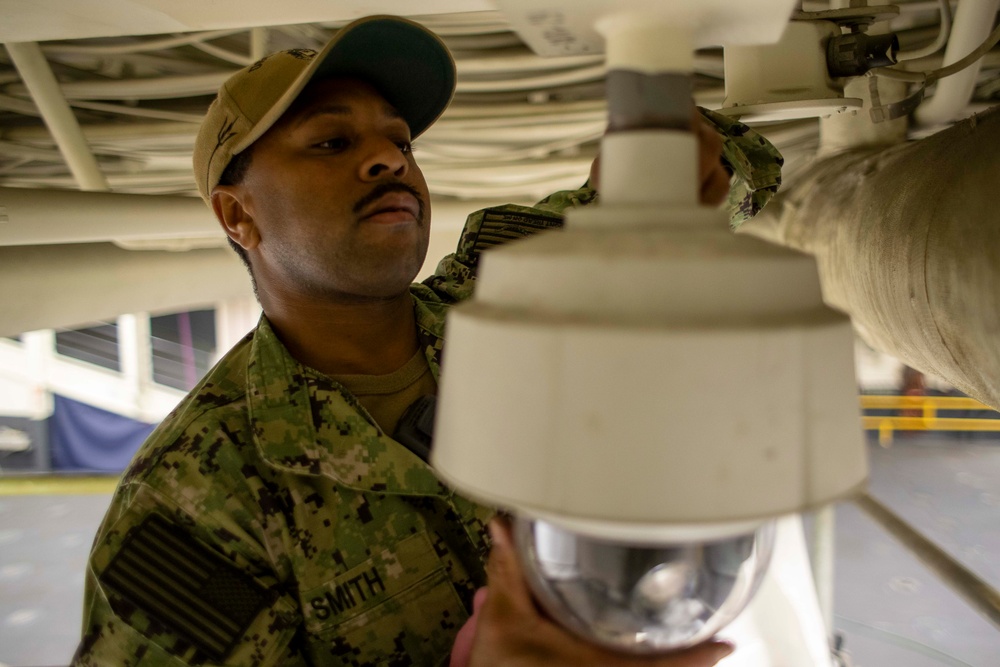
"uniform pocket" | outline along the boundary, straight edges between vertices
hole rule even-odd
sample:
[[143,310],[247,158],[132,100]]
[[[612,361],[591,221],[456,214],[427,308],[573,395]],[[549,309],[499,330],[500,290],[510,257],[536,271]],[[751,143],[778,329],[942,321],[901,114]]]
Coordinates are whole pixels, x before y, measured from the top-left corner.
[[394,665],[433,665],[441,663],[450,652],[456,633],[468,616],[447,572],[426,535],[421,533],[405,538],[392,549],[378,554],[344,574],[303,595],[303,608],[312,656],[316,664],[375,665],[390,663]]

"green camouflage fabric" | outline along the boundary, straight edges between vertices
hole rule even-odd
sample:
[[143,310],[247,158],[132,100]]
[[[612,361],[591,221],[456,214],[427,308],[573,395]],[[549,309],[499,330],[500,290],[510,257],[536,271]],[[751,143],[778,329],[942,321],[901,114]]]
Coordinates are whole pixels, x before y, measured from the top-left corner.
[[727,204],[731,226],[734,230],[761,211],[781,186],[781,168],[784,161],[779,151],[765,138],[744,124],[725,115],[699,107],[702,117],[723,136],[723,162],[734,172]]
[[[427,464],[384,434],[352,396],[329,378],[294,361],[263,317],[255,331],[234,347],[147,440],[123,477],[95,542],[87,573],[83,638],[73,664],[82,666],[223,664],[230,665],[435,665],[445,663],[458,630],[469,615],[474,590],[485,584],[486,524],[494,512],[456,495],[438,481]],[[420,335],[435,375],[440,367],[443,301],[424,285],[413,286]],[[229,591],[207,590],[216,579],[226,580]]]
[[[445,665],[457,631],[469,617],[474,590],[486,583],[484,565],[489,546],[485,526],[494,513],[443,487],[427,464],[384,433],[351,394],[325,375],[299,364],[280,342],[264,316],[255,330],[235,346],[148,438],[122,478],[94,544],[86,574],[83,637],[72,663],[80,667],[218,665],[261,667],[273,665]],[[434,276],[411,287],[420,343],[436,379],[440,374],[446,314],[451,305],[471,297],[481,251],[561,225],[565,209],[595,203],[598,194],[586,184],[578,190],[555,193],[533,207],[506,205],[470,214],[456,252],[442,260]],[[726,142],[738,181],[757,185],[774,181],[754,173],[759,158],[768,174],[781,160],[740,125]],[[757,198],[740,211],[751,211],[767,199]]]

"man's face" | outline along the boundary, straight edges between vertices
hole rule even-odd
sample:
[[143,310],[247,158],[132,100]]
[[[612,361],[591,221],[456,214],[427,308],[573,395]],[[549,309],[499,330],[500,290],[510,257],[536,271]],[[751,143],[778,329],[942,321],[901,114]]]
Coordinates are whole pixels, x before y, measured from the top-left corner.
[[341,301],[391,298],[405,292],[421,267],[427,251],[430,213],[428,187],[410,149],[410,127],[371,85],[354,79],[331,79],[310,84],[285,115],[254,144],[250,166],[243,181],[243,205],[256,227],[261,240],[250,252],[255,277],[261,290],[281,289],[314,299]]

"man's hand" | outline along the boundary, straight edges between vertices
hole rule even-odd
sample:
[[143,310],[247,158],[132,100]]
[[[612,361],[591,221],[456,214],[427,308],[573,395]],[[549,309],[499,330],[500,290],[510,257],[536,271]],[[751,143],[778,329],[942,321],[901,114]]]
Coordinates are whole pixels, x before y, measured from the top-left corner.
[[[697,135],[699,146],[699,167],[700,203],[709,206],[718,206],[727,198],[730,187],[730,175],[722,165],[721,161],[723,140],[716,130],[703,120],[700,113],[696,110],[692,125]],[[599,154],[592,163],[590,174],[590,185],[596,190],[600,191],[599,182],[600,156]]]
[[[494,545],[488,562],[489,588],[484,601],[480,593],[477,612],[469,622],[474,624],[471,652],[467,663],[457,644],[452,661],[453,666],[468,664],[472,667],[530,667],[536,665],[550,667],[596,665],[604,667],[711,667],[733,651],[732,646],[724,642],[712,641],[685,651],[657,657],[637,657],[612,652],[580,640],[541,615],[531,597],[513,546],[509,528],[497,519],[490,526]],[[468,625],[462,632],[468,636]]]

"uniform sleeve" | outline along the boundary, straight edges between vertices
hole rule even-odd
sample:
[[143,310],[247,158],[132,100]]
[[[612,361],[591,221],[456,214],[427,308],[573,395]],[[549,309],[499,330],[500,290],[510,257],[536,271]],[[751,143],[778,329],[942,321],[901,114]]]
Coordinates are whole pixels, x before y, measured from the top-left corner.
[[206,517],[195,518],[152,489],[140,486],[137,491],[117,498],[96,540],[86,572],[83,636],[72,664],[81,667],[103,667],[111,665],[179,667],[183,665],[236,665],[252,667],[307,664],[293,641],[302,621],[295,598],[259,563],[244,555],[252,552],[242,544],[237,532]]
[[735,229],[761,211],[781,186],[781,170],[784,160],[780,153],[767,139],[739,121],[710,110],[699,108],[703,118],[720,133],[723,139],[723,161],[733,173],[730,191],[726,207],[729,213],[731,226]]

